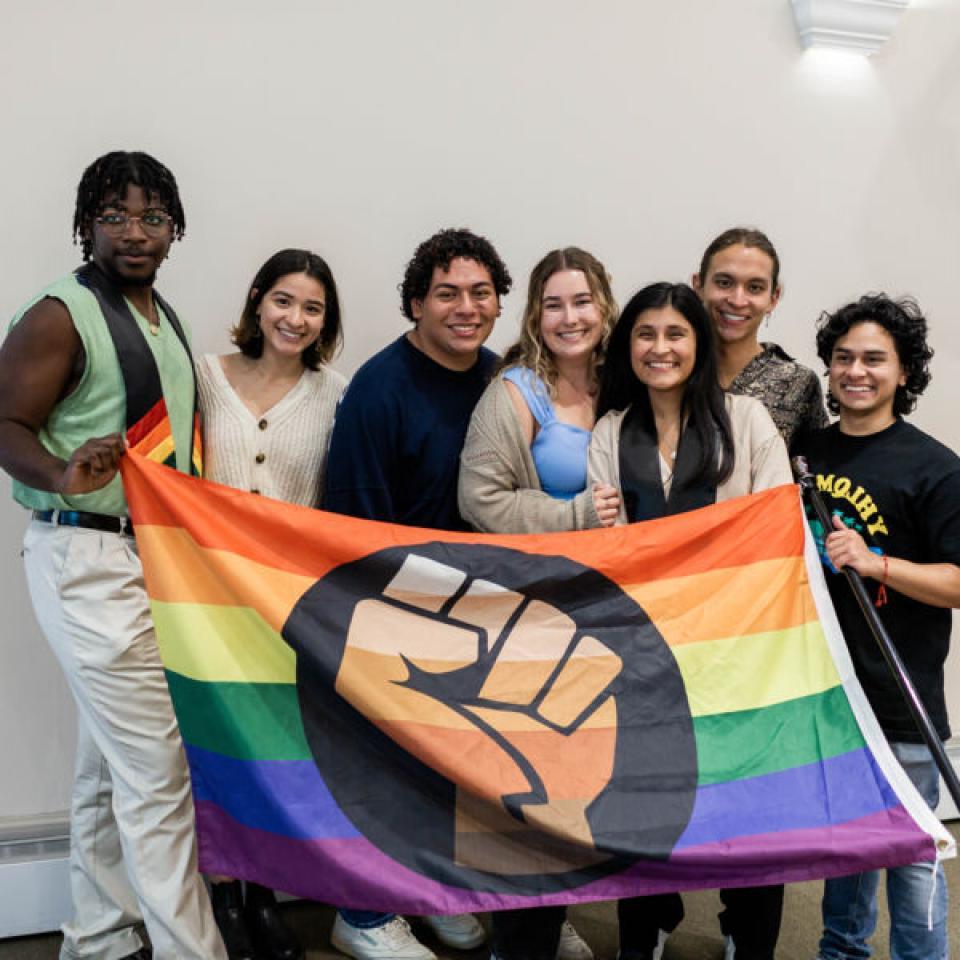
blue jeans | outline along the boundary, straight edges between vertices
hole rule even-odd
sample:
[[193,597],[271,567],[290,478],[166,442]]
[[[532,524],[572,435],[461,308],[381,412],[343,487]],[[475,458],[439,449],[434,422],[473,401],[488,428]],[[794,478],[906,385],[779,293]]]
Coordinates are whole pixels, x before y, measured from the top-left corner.
[[388,923],[394,918],[395,914],[391,913],[382,913],[373,911],[353,910],[340,908],[338,912],[344,921],[351,926],[364,929],[371,929],[382,926]]
[[[937,865],[932,910],[930,901],[934,874],[931,863],[923,863],[887,869],[887,896],[890,919],[890,960],[947,960],[947,886],[942,864]],[[876,927],[879,870],[826,881],[822,906],[824,931],[819,948],[820,960],[860,960],[871,956],[871,949],[866,942]],[[931,809],[935,808],[939,799],[939,772],[928,748],[923,744],[891,742],[890,746],[907,774]],[[933,924],[928,928],[928,915]]]

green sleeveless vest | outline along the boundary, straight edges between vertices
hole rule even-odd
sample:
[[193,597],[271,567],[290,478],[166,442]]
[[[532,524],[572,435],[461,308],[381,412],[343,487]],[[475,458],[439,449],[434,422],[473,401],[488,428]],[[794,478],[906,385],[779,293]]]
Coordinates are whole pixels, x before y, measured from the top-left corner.
[[[46,296],[60,300],[68,310],[85,349],[85,368],[79,384],[73,392],[54,407],[38,435],[43,446],[55,456],[67,460],[74,450],[90,438],[115,432],[124,433],[126,426],[126,391],[115,348],[95,295],[71,275],[51,284],[20,310],[10,326],[17,323],[29,308]],[[130,309],[148,344],[157,366],[173,431],[177,470],[190,473],[195,389],[191,360],[165,316],[157,336],[150,334],[148,321],[130,305]],[[102,490],[66,498],[54,493],[35,489],[13,480],[13,493],[16,501],[30,509],[71,509],[120,516],[128,513],[121,481],[118,475]]]

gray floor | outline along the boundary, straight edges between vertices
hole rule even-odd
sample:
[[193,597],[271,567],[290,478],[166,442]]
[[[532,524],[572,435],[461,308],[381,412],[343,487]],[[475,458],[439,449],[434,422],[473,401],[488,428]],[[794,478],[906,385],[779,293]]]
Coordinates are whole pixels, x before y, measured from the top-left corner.
[[[716,920],[720,900],[713,891],[685,895],[687,918],[667,942],[664,960],[722,960],[723,946]],[[821,883],[794,884],[787,888],[783,924],[778,951],[778,960],[814,960],[820,930],[819,907]],[[309,960],[343,957],[329,947],[328,938],[334,914],[330,908],[303,902],[284,904],[281,909],[306,946]],[[570,908],[570,917],[594,950],[598,960],[612,960],[616,954],[616,919],[613,904],[603,903]],[[59,935],[0,940],[0,960],[57,960],[60,940]],[[946,863],[948,884],[952,897],[951,955],[960,958],[960,863],[955,859]],[[457,954],[442,950],[425,930],[420,936],[445,960],[487,960],[488,951],[481,949],[468,954]],[[886,945],[887,919],[882,910],[880,926],[874,939],[875,957],[879,960],[890,960]],[[950,824],[954,836],[960,839],[960,822]]]

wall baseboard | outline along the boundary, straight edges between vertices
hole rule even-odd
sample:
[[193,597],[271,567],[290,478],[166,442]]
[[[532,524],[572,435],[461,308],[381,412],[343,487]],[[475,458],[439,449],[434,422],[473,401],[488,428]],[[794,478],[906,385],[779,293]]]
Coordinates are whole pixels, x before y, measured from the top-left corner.
[[22,936],[58,930],[71,914],[71,902],[69,879],[69,829],[66,811],[49,815],[30,818],[0,818],[0,938]]
[[0,939],[56,931],[71,915],[68,856],[64,855],[58,858],[29,860],[17,862],[0,862]]

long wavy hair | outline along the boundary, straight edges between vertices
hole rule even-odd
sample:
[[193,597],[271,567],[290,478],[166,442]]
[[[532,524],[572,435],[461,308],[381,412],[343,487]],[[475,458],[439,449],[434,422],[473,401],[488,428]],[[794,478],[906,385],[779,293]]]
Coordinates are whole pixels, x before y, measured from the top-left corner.
[[544,345],[541,327],[544,293],[547,282],[556,273],[566,271],[580,271],[584,274],[602,321],[602,335],[593,355],[593,376],[597,377],[618,313],[618,308],[611,290],[609,277],[603,264],[589,252],[577,247],[566,247],[551,251],[538,262],[531,272],[519,339],[506,351],[500,364],[500,370],[515,366],[529,368],[546,384],[552,395],[555,390],[558,373],[553,355]]
[[631,340],[636,321],[646,311],[671,307],[683,316],[693,329],[695,340],[695,356],[693,369],[684,387],[681,415],[684,430],[694,429],[700,442],[701,456],[698,473],[707,483],[718,484],[727,479],[733,470],[735,456],[732,429],[718,378],[715,337],[707,313],[695,291],[689,285],[661,282],[645,286],[626,304],[611,335],[600,381],[597,418],[611,410],[623,410],[632,405],[638,408],[646,428],[655,431],[655,423],[648,388],[634,373],[631,352]]

